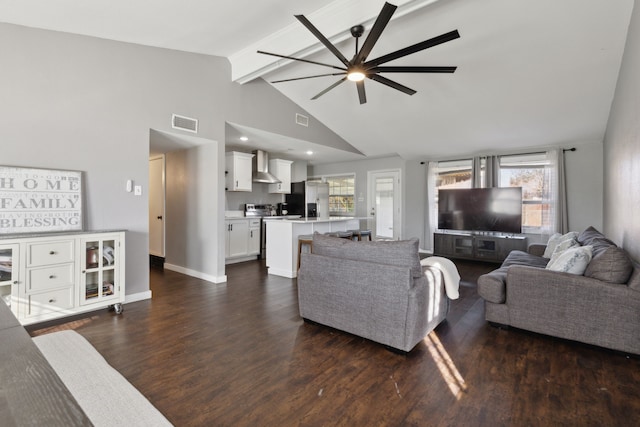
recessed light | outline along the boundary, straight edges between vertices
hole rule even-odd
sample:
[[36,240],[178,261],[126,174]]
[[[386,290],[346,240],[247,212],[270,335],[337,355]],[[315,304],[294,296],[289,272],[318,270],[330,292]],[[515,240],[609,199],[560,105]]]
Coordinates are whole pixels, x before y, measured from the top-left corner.
[[248,141],[249,138],[245,136],[241,136],[240,139],[242,141]]
[[313,151],[309,150],[305,152],[307,153],[306,154],[310,156],[311,155],[313,155]]

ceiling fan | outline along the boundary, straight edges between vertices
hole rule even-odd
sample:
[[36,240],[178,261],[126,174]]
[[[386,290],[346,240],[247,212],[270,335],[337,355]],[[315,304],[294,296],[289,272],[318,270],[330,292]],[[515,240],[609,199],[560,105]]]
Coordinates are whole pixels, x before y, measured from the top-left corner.
[[355,47],[356,53],[350,61],[303,15],[294,15],[321,43],[339,59],[343,66],[339,66],[262,51],[258,51],[258,53],[332,68],[340,71],[330,73],[272,81],[272,83],[277,83],[314,78],[329,76],[343,76],[342,78],[314,96],[313,101],[338,86],[346,80],[355,81],[360,103],[366,103],[366,96],[364,82],[365,77],[410,95],[416,94],[415,90],[380,75],[382,73],[454,73],[457,67],[453,66],[380,66],[383,64],[446,42],[459,38],[459,32],[455,30],[387,54],[372,60],[367,61],[368,56],[398,7],[386,2],[374,23],[360,50],[358,50],[358,40],[364,33],[364,26],[358,25],[351,27],[350,31],[355,40]]

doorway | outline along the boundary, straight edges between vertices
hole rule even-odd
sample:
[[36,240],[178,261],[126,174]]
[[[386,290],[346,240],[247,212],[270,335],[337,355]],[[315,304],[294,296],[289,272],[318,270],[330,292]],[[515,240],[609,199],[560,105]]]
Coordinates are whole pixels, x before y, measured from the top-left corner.
[[150,262],[152,266],[157,266],[162,267],[165,259],[165,156],[162,155],[149,158],[149,246]]
[[368,202],[369,226],[375,239],[380,240],[396,240],[400,239],[401,221],[401,202],[400,197],[401,191],[400,174],[400,170],[386,170],[382,171],[368,171]]

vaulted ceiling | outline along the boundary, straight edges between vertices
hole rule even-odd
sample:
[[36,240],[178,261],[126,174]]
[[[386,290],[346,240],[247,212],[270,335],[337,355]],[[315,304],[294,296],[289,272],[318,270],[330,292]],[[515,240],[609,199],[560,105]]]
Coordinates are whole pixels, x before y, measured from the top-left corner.
[[[445,158],[459,155],[601,141],[605,131],[626,38],[633,0],[535,0],[397,0],[398,9],[370,55],[370,59],[456,29],[460,32],[460,38],[392,62],[386,65],[450,65],[459,67],[454,74],[398,74],[389,77],[417,91],[412,97],[367,79],[367,104],[360,105],[354,83],[346,82],[314,101],[310,98],[340,78],[324,77],[272,85],[367,156],[399,155],[405,158]],[[269,81],[325,73],[330,69],[306,63],[294,62],[256,54],[258,49],[337,65],[341,65],[293,15],[303,14],[349,58],[354,54],[354,42],[348,31],[352,25],[364,24],[368,31],[385,2],[381,0],[272,0],[268,1],[153,0],[93,0],[1,0],[0,21],[10,23],[230,58],[234,80],[242,83],[258,77]]]

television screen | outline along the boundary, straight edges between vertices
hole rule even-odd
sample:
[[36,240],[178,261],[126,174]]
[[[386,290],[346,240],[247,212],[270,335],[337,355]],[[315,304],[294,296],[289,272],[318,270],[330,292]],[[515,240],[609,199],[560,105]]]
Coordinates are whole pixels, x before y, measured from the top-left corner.
[[506,187],[502,188],[451,189],[439,190],[438,197],[438,229],[473,231],[490,231],[510,233],[521,233],[522,213],[522,187]]

